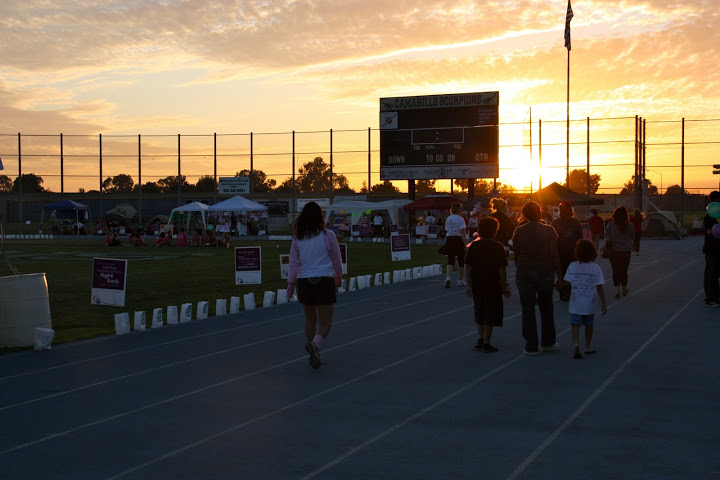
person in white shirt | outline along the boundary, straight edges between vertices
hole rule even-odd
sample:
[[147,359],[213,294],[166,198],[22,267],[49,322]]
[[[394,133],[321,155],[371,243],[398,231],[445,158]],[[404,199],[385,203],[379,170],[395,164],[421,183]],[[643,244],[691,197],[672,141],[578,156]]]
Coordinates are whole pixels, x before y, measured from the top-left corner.
[[383,221],[383,217],[381,213],[380,212],[376,212],[374,217],[373,220],[373,236],[376,237],[382,237]]
[[576,260],[569,265],[563,279],[571,285],[571,292],[569,304],[569,310],[571,322],[571,332],[574,343],[574,351],[573,358],[578,359],[583,358],[579,345],[579,332],[581,324],[585,326],[585,354],[592,354],[596,352],[591,345],[594,327],[593,323],[598,301],[600,302],[602,315],[606,314],[607,310],[603,287],[604,281],[602,270],[594,261],[597,256],[595,248],[592,242],[585,240],[578,240],[574,252]]
[[428,211],[425,221],[426,221],[428,225],[435,225],[436,223],[436,218],[433,216],[431,211]]
[[287,293],[288,298],[292,297],[297,283],[298,300],[303,306],[305,321],[306,350],[309,354],[310,365],[314,368],[319,368],[323,361],[320,355],[320,348],[331,330],[336,299],[336,289],[342,282],[343,270],[340,250],[335,234],[326,229],[322,210],[316,202],[308,202],[296,220],[294,231],[294,237],[291,245]]
[[447,275],[445,283],[445,288],[450,288],[451,284],[451,274],[457,257],[458,271],[458,287],[464,287],[466,284],[464,280],[464,266],[466,235],[466,224],[464,218],[460,216],[462,209],[461,203],[457,202],[452,204],[450,211],[451,215],[446,219],[445,224],[446,236],[444,249],[448,259],[447,264]]

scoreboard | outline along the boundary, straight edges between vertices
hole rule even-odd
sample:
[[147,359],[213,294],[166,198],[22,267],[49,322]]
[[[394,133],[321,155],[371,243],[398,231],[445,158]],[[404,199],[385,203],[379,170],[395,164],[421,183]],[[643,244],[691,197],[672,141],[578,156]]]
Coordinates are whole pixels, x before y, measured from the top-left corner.
[[465,178],[497,178],[499,174],[499,128],[498,114],[499,92],[475,93],[384,98],[380,98],[380,180],[448,179]]

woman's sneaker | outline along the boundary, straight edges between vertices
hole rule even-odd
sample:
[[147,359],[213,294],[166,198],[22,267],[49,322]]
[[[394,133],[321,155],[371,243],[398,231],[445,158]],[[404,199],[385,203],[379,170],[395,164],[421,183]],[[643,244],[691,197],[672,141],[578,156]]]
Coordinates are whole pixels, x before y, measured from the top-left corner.
[[486,353],[495,353],[499,351],[499,349],[490,344],[486,343],[485,343],[483,347],[483,352]]
[[448,277],[445,282],[445,288],[450,288],[451,286],[451,279]]
[[309,362],[313,369],[318,369],[323,362],[323,361],[319,353],[318,347],[312,342],[307,342],[305,346],[306,351],[310,354]]

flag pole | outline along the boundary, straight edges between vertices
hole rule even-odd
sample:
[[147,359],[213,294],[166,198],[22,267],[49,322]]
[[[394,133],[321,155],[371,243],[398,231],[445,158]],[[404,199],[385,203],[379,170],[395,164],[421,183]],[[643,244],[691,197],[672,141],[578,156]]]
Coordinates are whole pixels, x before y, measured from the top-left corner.
[[567,50],[567,86],[566,109],[566,186],[570,189],[569,178],[570,156],[570,137],[569,128],[570,116],[569,112],[570,106],[569,104],[570,100],[570,57],[571,45],[570,22],[574,15],[571,6],[570,0],[568,0],[567,13],[566,11],[565,34],[564,33],[565,41],[565,46]]
[[569,115],[570,107],[569,103],[570,99],[570,49],[568,49],[567,54],[567,85],[566,108],[566,167],[566,184],[567,188],[570,188],[569,179],[570,155],[570,135],[569,131],[570,113]]

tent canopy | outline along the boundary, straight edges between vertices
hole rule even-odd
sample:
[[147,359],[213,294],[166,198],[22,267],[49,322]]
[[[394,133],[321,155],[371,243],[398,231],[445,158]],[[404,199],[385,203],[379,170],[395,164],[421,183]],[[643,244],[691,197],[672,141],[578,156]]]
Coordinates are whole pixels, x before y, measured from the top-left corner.
[[404,210],[408,211],[419,210],[432,210],[449,211],[452,204],[461,201],[449,195],[428,195],[404,206]]
[[[61,219],[84,219],[89,218],[89,206],[70,200],[61,200],[56,202],[43,206],[43,211],[55,211],[56,218]],[[85,212],[81,216],[79,212]]]
[[642,224],[643,236],[648,237],[666,237],[679,239],[685,236],[685,232],[681,229],[673,212],[667,211],[660,211],[650,213],[644,218]]
[[196,201],[173,209],[170,214],[168,224],[168,229],[173,221],[173,216],[177,216],[179,214],[188,214],[188,218],[185,222],[189,224],[189,218],[192,213],[199,214],[201,217],[204,229],[207,229],[206,213],[210,207],[208,205],[200,202]]
[[595,205],[604,205],[604,200],[575,192],[555,182],[530,195],[530,199],[544,206],[558,205],[561,201],[568,201],[572,202],[574,206]]
[[246,215],[263,216],[267,215],[268,208],[266,206],[245,198],[239,195],[233,197],[218,203],[209,207],[208,211],[215,212],[230,212],[241,213]]
[[128,219],[134,218],[138,213],[137,209],[133,206],[126,203],[116,205],[113,209],[105,211],[106,214],[117,214],[122,216]]

